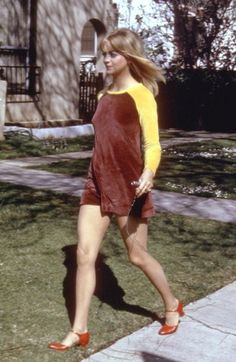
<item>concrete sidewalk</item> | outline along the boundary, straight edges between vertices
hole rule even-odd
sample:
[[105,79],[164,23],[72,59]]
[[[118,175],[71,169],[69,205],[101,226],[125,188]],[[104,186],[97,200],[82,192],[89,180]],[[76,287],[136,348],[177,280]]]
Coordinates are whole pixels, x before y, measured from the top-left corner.
[[145,327],[130,335],[119,340],[109,347],[80,362],[187,362],[236,362],[236,281],[222,289],[208,296],[185,307],[185,315],[181,320],[180,326],[175,334],[167,336],[161,336],[157,333],[160,327],[159,323],[155,322]]

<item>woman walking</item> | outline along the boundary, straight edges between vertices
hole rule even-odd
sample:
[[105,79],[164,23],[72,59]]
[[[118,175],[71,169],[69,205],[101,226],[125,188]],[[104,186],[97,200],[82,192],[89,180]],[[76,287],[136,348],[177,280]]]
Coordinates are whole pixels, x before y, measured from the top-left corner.
[[111,79],[111,83],[100,93],[98,106],[92,121],[95,129],[95,142],[93,155],[90,165],[85,188],[82,195],[78,221],[77,273],[76,286],[76,311],[73,326],[61,343],[56,342],[49,344],[49,348],[56,350],[65,350],[78,345],[85,346],[89,343],[88,321],[89,307],[95,287],[95,262],[99,252],[104,235],[109,225],[112,215],[116,217],[118,227],[126,247],[130,262],[141,269],[160,294],[164,303],[165,313],[165,324],[159,329],[159,334],[164,335],[173,333],[178,329],[179,317],[183,315],[183,306],[172,293],[161,265],[147,252],[147,240],[148,218],[154,215],[154,209],[150,191],[153,185],[153,179],[160,161],[161,151],[158,133],[157,113],[155,97],[158,91],[157,80],[165,81],[163,76],[156,66],[144,56],[142,41],[134,32],[128,29],[117,29],[105,37],[101,44],[107,74]]

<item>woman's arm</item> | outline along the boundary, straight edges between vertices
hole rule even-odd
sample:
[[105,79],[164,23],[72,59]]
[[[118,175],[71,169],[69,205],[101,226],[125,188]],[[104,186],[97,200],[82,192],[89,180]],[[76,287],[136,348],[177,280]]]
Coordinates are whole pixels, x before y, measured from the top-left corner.
[[142,92],[134,94],[134,97],[139,114],[142,134],[142,141],[144,157],[144,168],[142,174],[140,178],[140,185],[136,188],[136,193],[138,197],[152,188],[153,184],[153,179],[160,162],[161,156],[161,148],[159,140],[158,118],[157,109],[157,105],[154,97],[150,91],[143,86]]

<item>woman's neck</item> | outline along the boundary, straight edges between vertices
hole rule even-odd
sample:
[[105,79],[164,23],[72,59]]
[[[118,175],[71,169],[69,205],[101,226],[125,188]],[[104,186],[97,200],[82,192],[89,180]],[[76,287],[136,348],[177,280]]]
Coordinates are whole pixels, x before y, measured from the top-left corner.
[[112,85],[111,83],[110,90],[115,91],[121,91],[126,89],[134,85],[138,84],[138,83],[130,74],[125,76],[120,77],[118,76],[113,78]]

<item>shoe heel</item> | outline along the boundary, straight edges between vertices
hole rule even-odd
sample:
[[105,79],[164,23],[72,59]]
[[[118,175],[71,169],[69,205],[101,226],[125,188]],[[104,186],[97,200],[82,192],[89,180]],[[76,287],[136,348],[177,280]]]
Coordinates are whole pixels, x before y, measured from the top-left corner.
[[84,347],[85,347],[89,344],[90,336],[90,335],[87,331],[86,333],[80,334],[79,335],[79,346]]
[[181,303],[180,302],[177,309],[177,313],[178,312],[180,317],[183,317],[185,314],[183,307],[183,304]]
[[[166,335],[170,334],[175,333],[178,327],[179,323],[178,321],[178,324],[175,326],[170,326],[165,323],[160,329],[159,332],[160,335]],[[166,311],[169,312],[178,313],[180,317],[184,316],[185,312],[184,314],[183,304],[179,302],[177,309],[173,311]]]

